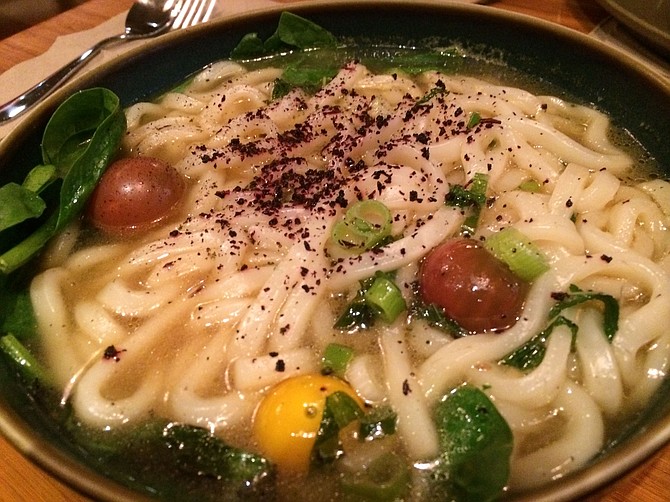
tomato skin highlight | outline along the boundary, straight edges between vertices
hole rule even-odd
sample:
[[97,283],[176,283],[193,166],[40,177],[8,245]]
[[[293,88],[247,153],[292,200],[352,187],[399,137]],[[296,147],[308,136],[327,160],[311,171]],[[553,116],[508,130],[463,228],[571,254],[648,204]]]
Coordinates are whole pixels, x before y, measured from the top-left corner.
[[125,236],[148,228],[167,217],[177,207],[183,196],[186,186],[184,178],[170,165],[159,159],[148,157],[129,157],[115,161],[106,170],[88,202],[86,215],[92,225],[110,235]]
[[528,289],[528,284],[514,275],[507,266],[472,239],[452,239],[434,248],[426,257],[421,266],[419,280],[419,292],[424,302],[441,308],[446,316],[453,320],[466,330],[472,333],[504,330],[512,326],[519,318]]

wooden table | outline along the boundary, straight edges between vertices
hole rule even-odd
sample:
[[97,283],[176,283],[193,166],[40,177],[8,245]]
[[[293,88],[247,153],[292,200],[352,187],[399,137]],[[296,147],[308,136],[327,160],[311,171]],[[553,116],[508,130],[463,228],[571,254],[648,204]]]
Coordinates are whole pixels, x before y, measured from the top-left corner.
[[[0,41],[0,73],[16,64],[45,52],[58,36],[91,28],[124,11],[131,5],[132,0],[91,0],[48,21]],[[35,502],[75,502],[89,500],[45,473],[21,456],[4,438],[0,437],[0,502],[30,501]],[[588,498],[588,502],[667,502],[670,498],[670,444],[645,463],[612,485]],[[607,14],[592,0],[500,0],[494,3],[493,7],[536,16],[584,32],[590,32]],[[287,4],[291,0],[281,0]]]

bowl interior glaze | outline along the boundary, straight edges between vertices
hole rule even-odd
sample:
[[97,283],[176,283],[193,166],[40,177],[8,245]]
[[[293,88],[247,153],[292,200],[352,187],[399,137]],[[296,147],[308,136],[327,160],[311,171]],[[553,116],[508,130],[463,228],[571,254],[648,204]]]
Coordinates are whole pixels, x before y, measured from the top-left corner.
[[[649,154],[670,171],[670,143],[667,139],[670,123],[670,87],[651,76],[642,67],[583,35],[542,21],[481,6],[463,6],[432,2],[359,1],[292,4],[290,10],[311,19],[339,36],[393,41],[411,46],[429,38],[459,45],[495,58],[521,71],[535,76],[543,84],[569,90],[568,99],[593,105],[609,114],[617,125],[627,130],[643,144]],[[39,162],[39,142],[45,122],[56,105],[75,90],[93,86],[108,87],[119,95],[124,105],[155,96],[211,62],[225,58],[244,34],[255,31],[264,39],[274,31],[281,8],[224,19],[190,30],[170,34],[152,41],[123,57],[81,77],[48,100],[23,124],[8,137],[0,150],[0,181],[5,183]],[[48,415],[15,384],[10,369],[0,363],[0,430],[25,454],[54,475],[95,498],[107,500],[138,500],[145,496],[112,480],[123,475],[107,472],[77,446],[66,442]],[[666,381],[648,410],[588,468],[519,498],[530,500],[564,500],[578,497],[611,481],[643,460],[670,439],[670,384]]]

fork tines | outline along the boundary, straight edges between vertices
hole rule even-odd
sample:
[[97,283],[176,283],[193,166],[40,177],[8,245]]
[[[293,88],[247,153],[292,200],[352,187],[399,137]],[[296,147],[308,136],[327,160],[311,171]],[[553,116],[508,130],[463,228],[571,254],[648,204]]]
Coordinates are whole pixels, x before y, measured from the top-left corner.
[[179,29],[197,25],[208,21],[212,15],[217,2],[217,0],[177,0],[173,12],[174,18],[172,25],[172,29]]

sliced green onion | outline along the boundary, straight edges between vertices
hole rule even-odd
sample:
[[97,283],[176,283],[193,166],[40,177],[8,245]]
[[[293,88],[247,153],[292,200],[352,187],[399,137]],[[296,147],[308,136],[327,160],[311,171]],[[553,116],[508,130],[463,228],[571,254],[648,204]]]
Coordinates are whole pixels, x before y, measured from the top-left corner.
[[373,276],[360,281],[361,286],[353,300],[346,306],[343,312],[333,326],[338,329],[347,330],[366,329],[372,326],[377,318],[380,317],[387,322],[393,322],[402,311],[406,309],[406,304],[399,289],[393,281],[393,274],[377,271]]
[[536,193],[540,192],[541,188],[541,184],[537,181],[533,179],[531,179],[521,183],[518,188],[523,191],[532,193]]
[[335,343],[331,343],[325,348],[322,360],[322,372],[325,374],[333,374],[339,377],[343,377],[349,364],[354,357],[354,353],[353,349],[347,346]]
[[401,499],[408,489],[410,478],[408,470],[403,460],[393,453],[388,452],[383,454],[371,462],[367,469],[360,470],[342,479],[342,491],[356,500],[381,502]]
[[11,333],[0,338],[0,350],[14,363],[20,374],[24,378],[30,383],[41,382],[46,382],[47,379],[45,370],[30,351]]
[[550,268],[545,257],[533,243],[528,238],[515,228],[507,227],[488,238],[485,243],[485,247],[495,256],[502,261],[507,264],[514,274],[526,281],[530,282],[534,280]]
[[360,252],[371,249],[391,235],[392,217],[390,211],[383,203],[373,200],[364,200],[356,203],[347,210],[343,218],[334,225],[331,238],[341,247],[355,252]]
[[398,316],[402,312],[407,308],[406,303],[398,286],[388,277],[381,276],[376,278],[372,285],[363,295],[366,303],[371,306],[384,321],[391,324]]

